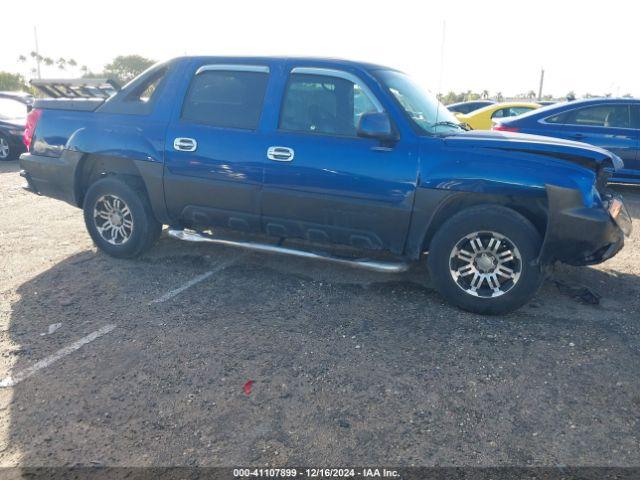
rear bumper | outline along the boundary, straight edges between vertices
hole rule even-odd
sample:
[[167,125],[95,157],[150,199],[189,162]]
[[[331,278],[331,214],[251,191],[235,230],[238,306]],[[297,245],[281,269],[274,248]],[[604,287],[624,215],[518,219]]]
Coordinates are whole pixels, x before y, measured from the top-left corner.
[[77,206],[75,199],[74,188],[74,182],[75,168],[77,161],[73,155],[64,155],[60,157],[54,157],[35,155],[28,153],[24,153],[20,157],[21,176],[27,180],[29,189],[33,192],[61,200]]
[[624,246],[624,234],[621,224],[630,234],[631,218],[623,205],[616,222],[607,209],[608,203],[611,199],[607,199],[604,207],[585,208],[578,191],[551,186],[547,186],[549,205],[549,215],[546,234],[538,261],[543,264],[551,263],[557,261],[573,265],[591,265],[600,263],[615,256]]

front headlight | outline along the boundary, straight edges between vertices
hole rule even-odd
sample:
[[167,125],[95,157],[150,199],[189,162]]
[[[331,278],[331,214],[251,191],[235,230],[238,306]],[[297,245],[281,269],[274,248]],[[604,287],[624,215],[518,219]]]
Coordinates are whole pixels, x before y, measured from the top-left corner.
[[617,155],[611,152],[609,152],[611,156],[613,169],[615,171],[619,170],[624,168],[624,163],[622,159]]
[[628,212],[623,202],[621,197],[613,197],[609,203],[608,208],[609,213],[613,219],[623,232],[626,237],[630,236],[632,229],[632,222],[631,217]]

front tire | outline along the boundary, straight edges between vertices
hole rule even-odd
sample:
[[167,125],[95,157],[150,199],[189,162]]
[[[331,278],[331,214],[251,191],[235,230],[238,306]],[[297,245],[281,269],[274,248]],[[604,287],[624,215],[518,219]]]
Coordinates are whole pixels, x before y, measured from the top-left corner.
[[163,225],[155,219],[145,191],[136,178],[127,181],[118,177],[110,176],[99,180],[91,185],[85,196],[83,207],[85,224],[89,233],[97,247],[109,255],[119,258],[132,258],[141,254],[150,248],[160,236]]
[[463,210],[449,219],[436,233],[429,248],[428,263],[434,285],[447,301],[465,310],[476,313],[493,315],[509,313],[526,304],[536,292],[544,280],[543,270],[535,262],[540,250],[542,241],[539,232],[525,217],[506,207],[494,205],[483,205]]

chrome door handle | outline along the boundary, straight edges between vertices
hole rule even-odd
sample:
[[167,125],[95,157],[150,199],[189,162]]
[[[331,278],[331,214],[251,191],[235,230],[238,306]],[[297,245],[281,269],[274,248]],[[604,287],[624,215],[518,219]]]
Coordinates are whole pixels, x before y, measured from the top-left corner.
[[195,139],[183,137],[175,138],[173,145],[174,149],[179,151],[192,152],[197,149],[197,143]]
[[267,158],[274,161],[285,162],[291,162],[294,158],[294,150],[290,148],[286,147],[278,146],[270,146],[267,151]]

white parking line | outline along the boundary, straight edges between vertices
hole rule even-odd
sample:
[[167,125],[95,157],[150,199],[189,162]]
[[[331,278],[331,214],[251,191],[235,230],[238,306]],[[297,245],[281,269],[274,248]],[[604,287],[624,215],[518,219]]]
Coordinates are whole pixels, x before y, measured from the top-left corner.
[[0,388],[12,387],[35,374],[39,371],[47,367],[91,342],[115,329],[116,325],[111,324],[105,326],[78,340],[70,345],[59,350],[53,354],[37,362],[33,365],[11,376],[6,377],[0,381]]
[[[0,380],[0,388],[12,387],[35,374],[39,371],[47,367],[91,342],[115,329],[117,325],[111,324],[103,327],[78,340],[70,345],[59,350],[53,354],[37,362],[33,365],[13,375],[8,376]],[[187,282],[183,285],[166,293],[160,297],[150,302],[150,304],[161,303],[166,301],[174,297],[194,285],[223,270],[244,256],[245,254],[239,255],[218,263],[213,269],[195,277]]]
[[210,276],[223,270],[244,256],[246,254],[241,254],[226,261],[222,261],[216,265],[213,269],[193,278],[181,286],[166,293],[160,297],[149,302],[150,305],[167,301],[184,291],[210,277]]

